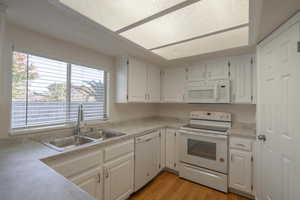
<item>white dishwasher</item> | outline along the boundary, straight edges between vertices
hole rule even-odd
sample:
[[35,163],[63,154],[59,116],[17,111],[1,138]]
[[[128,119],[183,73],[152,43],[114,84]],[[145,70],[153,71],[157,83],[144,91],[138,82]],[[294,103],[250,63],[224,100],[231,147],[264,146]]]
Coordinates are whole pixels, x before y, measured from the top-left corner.
[[145,185],[150,181],[159,173],[160,169],[160,133],[159,131],[155,131],[142,136],[140,136],[135,138],[135,191],[137,191]]

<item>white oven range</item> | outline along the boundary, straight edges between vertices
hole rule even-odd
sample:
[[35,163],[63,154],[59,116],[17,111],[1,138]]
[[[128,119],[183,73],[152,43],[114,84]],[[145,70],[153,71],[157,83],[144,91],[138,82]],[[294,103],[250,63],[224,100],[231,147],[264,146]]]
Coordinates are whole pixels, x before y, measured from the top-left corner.
[[180,163],[179,168],[179,176],[192,181],[224,192],[228,192],[228,131],[231,126],[231,114],[222,112],[193,111],[190,115],[190,123],[180,128],[179,135],[179,159]]

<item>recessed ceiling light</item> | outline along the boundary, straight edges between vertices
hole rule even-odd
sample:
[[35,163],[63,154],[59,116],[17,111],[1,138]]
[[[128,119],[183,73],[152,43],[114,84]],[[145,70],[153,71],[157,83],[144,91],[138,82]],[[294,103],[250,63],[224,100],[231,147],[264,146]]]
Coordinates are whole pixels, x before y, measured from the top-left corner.
[[187,0],[58,0],[63,4],[69,7],[85,16],[98,23],[113,31],[116,31],[132,24],[136,22],[144,19],[159,12],[169,8]]
[[151,49],[168,44],[210,33],[249,23],[249,0],[203,0],[185,7],[153,20],[129,30],[121,33],[121,35],[147,49]]
[[213,35],[185,42],[153,50],[152,52],[161,56],[169,60],[198,55],[228,49],[244,46],[248,45],[249,41],[249,27],[248,26],[228,31]]

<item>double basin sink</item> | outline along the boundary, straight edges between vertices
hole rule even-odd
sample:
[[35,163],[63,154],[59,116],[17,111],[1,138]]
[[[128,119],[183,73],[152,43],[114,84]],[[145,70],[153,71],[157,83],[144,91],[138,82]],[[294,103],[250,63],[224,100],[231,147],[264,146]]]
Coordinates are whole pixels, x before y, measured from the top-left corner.
[[103,130],[95,132],[89,132],[83,135],[77,136],[79,135],[67,136],[69,137],[56,138],[49,141],[43,142],[46,145],[56,150],[61,151],[65,151],[65,150],[91,143],[101,141],[125,135],[124,133],[117,132],[110,130],[104,130],[103,128]]

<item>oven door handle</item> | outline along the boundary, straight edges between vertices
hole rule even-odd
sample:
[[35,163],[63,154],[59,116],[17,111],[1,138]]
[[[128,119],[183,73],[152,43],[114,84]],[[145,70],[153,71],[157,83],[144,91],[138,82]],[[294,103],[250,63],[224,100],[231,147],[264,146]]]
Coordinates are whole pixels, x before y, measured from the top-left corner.
[[199,133],[195,133],[181,130],[179,132],[186,135],[202,136],[210,138],[225,139],[229,138],[227,137],[229,136],[223,135],[211,134]]

